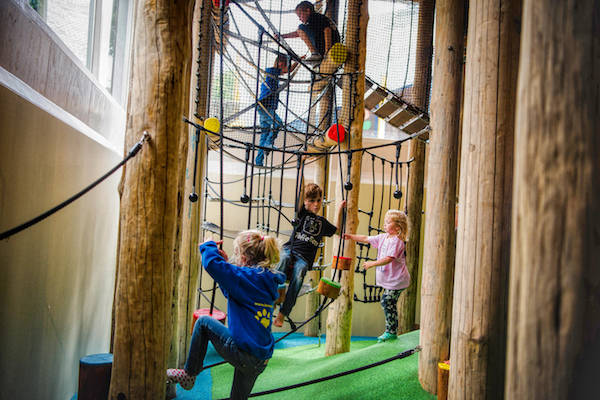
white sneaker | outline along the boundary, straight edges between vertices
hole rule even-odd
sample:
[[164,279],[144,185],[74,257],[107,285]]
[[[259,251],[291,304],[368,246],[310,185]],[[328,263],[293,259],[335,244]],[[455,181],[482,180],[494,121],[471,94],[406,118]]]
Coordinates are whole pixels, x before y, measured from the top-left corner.
[[187,390],[191,390],[194,386],[196,376],[191,376],[186,373],[184,369],[167,369],[167,383],[179,383],[183,389]]

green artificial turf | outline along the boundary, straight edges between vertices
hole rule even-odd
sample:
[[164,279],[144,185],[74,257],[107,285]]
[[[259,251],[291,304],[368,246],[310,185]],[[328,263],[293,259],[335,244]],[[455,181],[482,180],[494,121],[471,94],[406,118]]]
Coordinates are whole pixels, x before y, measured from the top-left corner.
[[[349,370],[389,358],[417,346],[419,339],[419,332],[415,331],[401,336],[397,340],[378,344],[376,341],[352,341],[350,352],[328,357],[324,356],[325,345],[308,345],[276,350],[266,369],[259,377],[252,392],[263,391],[302,382]],[[375,399],[435,399],[436,397],[424,391],[418,381],[418,355],[414,354],[403,359],[397,360],[362,371],[316,384],[259,397],[261,399],[305,399],[309,400],[332,399]],[[223,365],[212,369],[213,389],[213,399],[220,399],[229,396],[234,369],[229,365]]]

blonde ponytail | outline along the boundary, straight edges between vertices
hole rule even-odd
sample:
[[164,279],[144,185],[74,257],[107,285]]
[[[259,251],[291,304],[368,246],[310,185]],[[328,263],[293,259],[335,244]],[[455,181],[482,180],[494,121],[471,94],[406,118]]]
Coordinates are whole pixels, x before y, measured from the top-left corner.
[[240,265],[244,264],[250,266],[256,265],[267,268],[273,268],[279,261],[279,243],[276,239],[257,230],[248,230],[240,233],[234,241],[234,253],[232,259],[233,263]]
[[279,242],[274,237],[270,236],[264,236],[264,240],[262,241],[264,248],[264,254],[268,263],[265,267],[279,263],[280,257],[280,253]]

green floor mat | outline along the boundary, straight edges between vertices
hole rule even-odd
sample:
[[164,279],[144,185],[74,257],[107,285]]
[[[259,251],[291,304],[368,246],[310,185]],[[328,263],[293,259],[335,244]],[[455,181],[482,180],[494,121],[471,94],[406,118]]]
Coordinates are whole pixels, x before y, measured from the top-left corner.
[[[380,361],[417,346],[419,339],[419,332],[415,331],[401,336],[397,340],[379,344],[374,341],[360,341],[352,342],[350,352],[328,357],[324,356],[325,345],[309,345],[276,350],[267,368],[259,377],[252,392],[259,392],[323,377]],[[436,397],[424,391],[418,381],[418,355],[414,354],[406,358],[394,361],[369,369],[324,382],[259,397],[261,399],[298,399],[315,400],[326,399],[336,400],[359,399],[363,400],[374,399],[435,399]],[[233,377],[233,366],[224,365],[212,369],[213,389],[213,399],[226,398],[229,394]]]

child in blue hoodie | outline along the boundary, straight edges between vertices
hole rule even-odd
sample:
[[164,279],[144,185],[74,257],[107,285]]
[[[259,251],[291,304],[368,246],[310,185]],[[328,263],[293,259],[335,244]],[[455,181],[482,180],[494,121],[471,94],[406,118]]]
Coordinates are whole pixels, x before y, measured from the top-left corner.
[[195,378],[203,369],[203,363],[209,340],[223,358],[235,367],[234,377],[230,399],[247,399],[258,376],[265,368],[273,353],[274,343],[271,327],[274,303],[278,296],[278,285],[284,282],[286,276],[272,268],[279,260],[279,246],[275,238],[263,235],[260,231],[250,230],[240,233],[234,241],[234,256],[230,265],[224,251],[218,249],[216,242],[208,241],[199,246],[203,267],[219,285],[228,302],[228,314],[229,328],[209,316],[200,317],[195,324],[187,360],[184,369],[167,369],[167,377],[170,382],[179,383],[184,389],[189,390],[194,386]]

